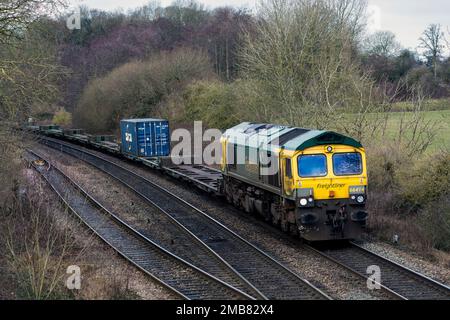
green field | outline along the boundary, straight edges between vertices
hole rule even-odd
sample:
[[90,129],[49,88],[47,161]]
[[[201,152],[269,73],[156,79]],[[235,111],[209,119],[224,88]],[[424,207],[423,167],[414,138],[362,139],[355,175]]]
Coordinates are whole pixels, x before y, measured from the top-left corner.
[[[430,99],[423,101],[422,106],[422,110],[425,111],[435,111],[450,110],[450,99],[444,99]],[[413,111],[414,107],[413,106],[410,102],[399,102],[392,105],[392,111]]]
[[[450,150],[450,99],[430,99],[423,102],[422,107],[422,112],[423,120],[426,122],[430,121],[433,125],[432,128],[436,131],[436,135],[431,146],[429,147],[428,152],[433,152],[442,149]],[[398,135],[400,126],[402,119],[407,122],[414,118],[414,106],[409,102],[400,102],[394,104],[392,108],[393,112],[389,112],[389,118],[386,131],[387,137],[393,138]],[[410,135],[412,133],[407,131],[406,135]]]
[[[435,132],[435,136],[430,147],[427,150],[427,152],[434,152],[443,149],[450,150],[450,104],[446,110],[424,111],[420,113],[420,122],[425,123],[430,122],[431,126],[429,127]],[[385,139],[394,139],[398,138],[402,121],[404,127],[406,122],[411,125],[415,116],[418,114],[410,111],[407,111],[410,107],[405,103],[396,104],[397,110],[402,110],[404,111],[392,112],[387,113],[388,119],[385,134],[378,143],[389,142]],[[410,137],[412,133],[413,127],[408,127],[410,128],[403,133],[403,136]],[[354,116],[350,114],[345,119],[350,122],[354,120]],[[368,118],[379,118],[381,114],[370,114]]]
[[[442,148],[450,149],[450,110],[442,110],[440,111],[429,111],[423,112],[424,120],[427,121],[431,121],[436,124],[433,127],[436,132],[436,136],[431,147],[429,149],[430,152],[438,150]],[[391,137],[398,133],[401,121],[403,119],[407,120],[412,118],[413,113],[392,112],[390,115],[388,122],[387,131],[387,135]]]

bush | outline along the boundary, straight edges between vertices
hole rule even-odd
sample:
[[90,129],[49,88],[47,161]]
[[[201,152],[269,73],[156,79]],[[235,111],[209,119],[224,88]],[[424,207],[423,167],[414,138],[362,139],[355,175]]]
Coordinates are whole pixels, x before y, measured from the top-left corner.
[[368,209],[370,213],[370,219],[369,226],[376,236],[384,240],[390,240],[394,234],[399,235],[402,242],[426,254],[431,247],[443,250],[450,250],[450,155],[449,151],[422,156],[418,154],[413,158],[407,156],[408,151],[404,145],[396,145],[385,142],[384,146],[368,146],[369,196]]
[[406,83],[411,87],[421,87],[425,95],[433,98],[437,98],[448,97],[448,89],[441,83],[439,79],[435,79],[433,73],[430,69],[425,66],[421,66],[413,69],[406,74]]
[[8,123],[0,120],[0,156],[2,160],[2,164],[0,167],[0,209],[8,212],[13,210],[13,205],[15,201],[16,193],[18,191],[19,185],[21,165],[21,157],[22,149],[24,145],[21,137],[10,128]]
[[203,121],[206,126],[211,128],[226,129],[244,121],[261,122],[277,122],[278,118],[274,118],[267,108],[265,108],[265,104],[270,98],[261,89],[256,81],[239,79],[231,83],[225,83],[218,80],[210,81],[200,80],[188,85],[183,92],[174,94],[163,104],[165,111],[164,116],[174,122],[181,123],[199,120]]
[[146,117],[157,116],[161,111],[161,102],[171,94],[181,90],[192,81],[212,77],[212,72],[207,57],[204,53],[190,49],[182,48],[169,53],[162,53],[146,61],[137,61],[128,63],[115,69],[105,77],[93,80],[87,86],[74,113],[74,119],[76,124],[92,132],[111,131],[117,128],[120,119],[126,117]]
[[418,160],[414,167],[403,167],[399,174],[399,187],[402,192],[400,200],[402,204],[411,210],[416,211],[430,206],[442,202],[443,197],[450,197],[450,152],[441,152],[427,156],[419,162]]
[[56,112],[52,120],[53,123],[62,126],[69,126],[72,122],[72,114],[66,111],[62,108]]
[[199,81],[187,87],[183,95],[183,100],[185,108],[184,120],[194,121],[197,120],[201,120],[209,127],[224,129],[231,127],[239,122],[236,112],[237,110],[237,100],[231,85],[216,81],[211,82]]
[[448,193],[436,201],[429,203],[421,213],[419,221],[425,233],[430,240],[433,247],[441,250],[450,251],[450,198]]

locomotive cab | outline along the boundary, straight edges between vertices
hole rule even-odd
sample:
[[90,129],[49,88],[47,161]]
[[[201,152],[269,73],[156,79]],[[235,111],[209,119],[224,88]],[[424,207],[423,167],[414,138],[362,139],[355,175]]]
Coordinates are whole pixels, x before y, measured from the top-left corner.
[[368,216],[365,207],[367,196],[367,180],[366,161],[364,149],[343,145],[319,145],[297,152],[282,152],[283,184],[283,196],[295,201],[295,216],[300,234],[305,238],[312,241],[336,239],[354,239],[360,236],[361,230],[365,225]]

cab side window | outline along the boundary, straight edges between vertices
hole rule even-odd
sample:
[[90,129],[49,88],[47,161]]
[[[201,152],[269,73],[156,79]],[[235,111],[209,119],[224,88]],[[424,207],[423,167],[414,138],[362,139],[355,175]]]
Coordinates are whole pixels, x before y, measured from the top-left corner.
[[291,159],[285,159],[286,176],[289,178],[290,178],[294,177],[292,176],[292,172]]

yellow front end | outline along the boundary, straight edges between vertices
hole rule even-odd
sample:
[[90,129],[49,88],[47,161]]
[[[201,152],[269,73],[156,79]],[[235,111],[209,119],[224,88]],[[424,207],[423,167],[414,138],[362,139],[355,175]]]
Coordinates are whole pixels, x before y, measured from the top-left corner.
[[[367,196],[367,178],[366,157],[364,149],[343,145],[326,145],[324,146],[316,146],[300,151],[282,151],[280,155],[283,169],[283,192],[285,197],[295,201],[297,222],[300,231],[305,239],[316,241],[332,239],[354,239],[360,237],[361,229],[366,224],[367,214],[365,207]],[[291,170],[286,168],[290,162]]]
[[[292,168],[293,173],[291,181],[286,181],[285,186],[285,192],[288,196],[296,189],[313,189],[314,193],[313,195],[315,200],[338,199],[348,199],[351,197],[350,192],[350,187],[362,186],[367,188],[367,178],[366,157],[364,149],[340,145],[332,145],[330,146],[318,146],[299,152],[289,152],[283,154],[283,158],[288,157],[292,158]],[[299,170],[299,164],[298,157],[303,155],[322,155],[326,156],[327,172],[326,176],[310,177],[300,177]],[[357,153],[361,155],[362,165],[362,170],[360,174],[350,175],[337,175],[333,169],[333,155],[338,154],[350,154]],[[326,149],[331,148],[331,153]]]

